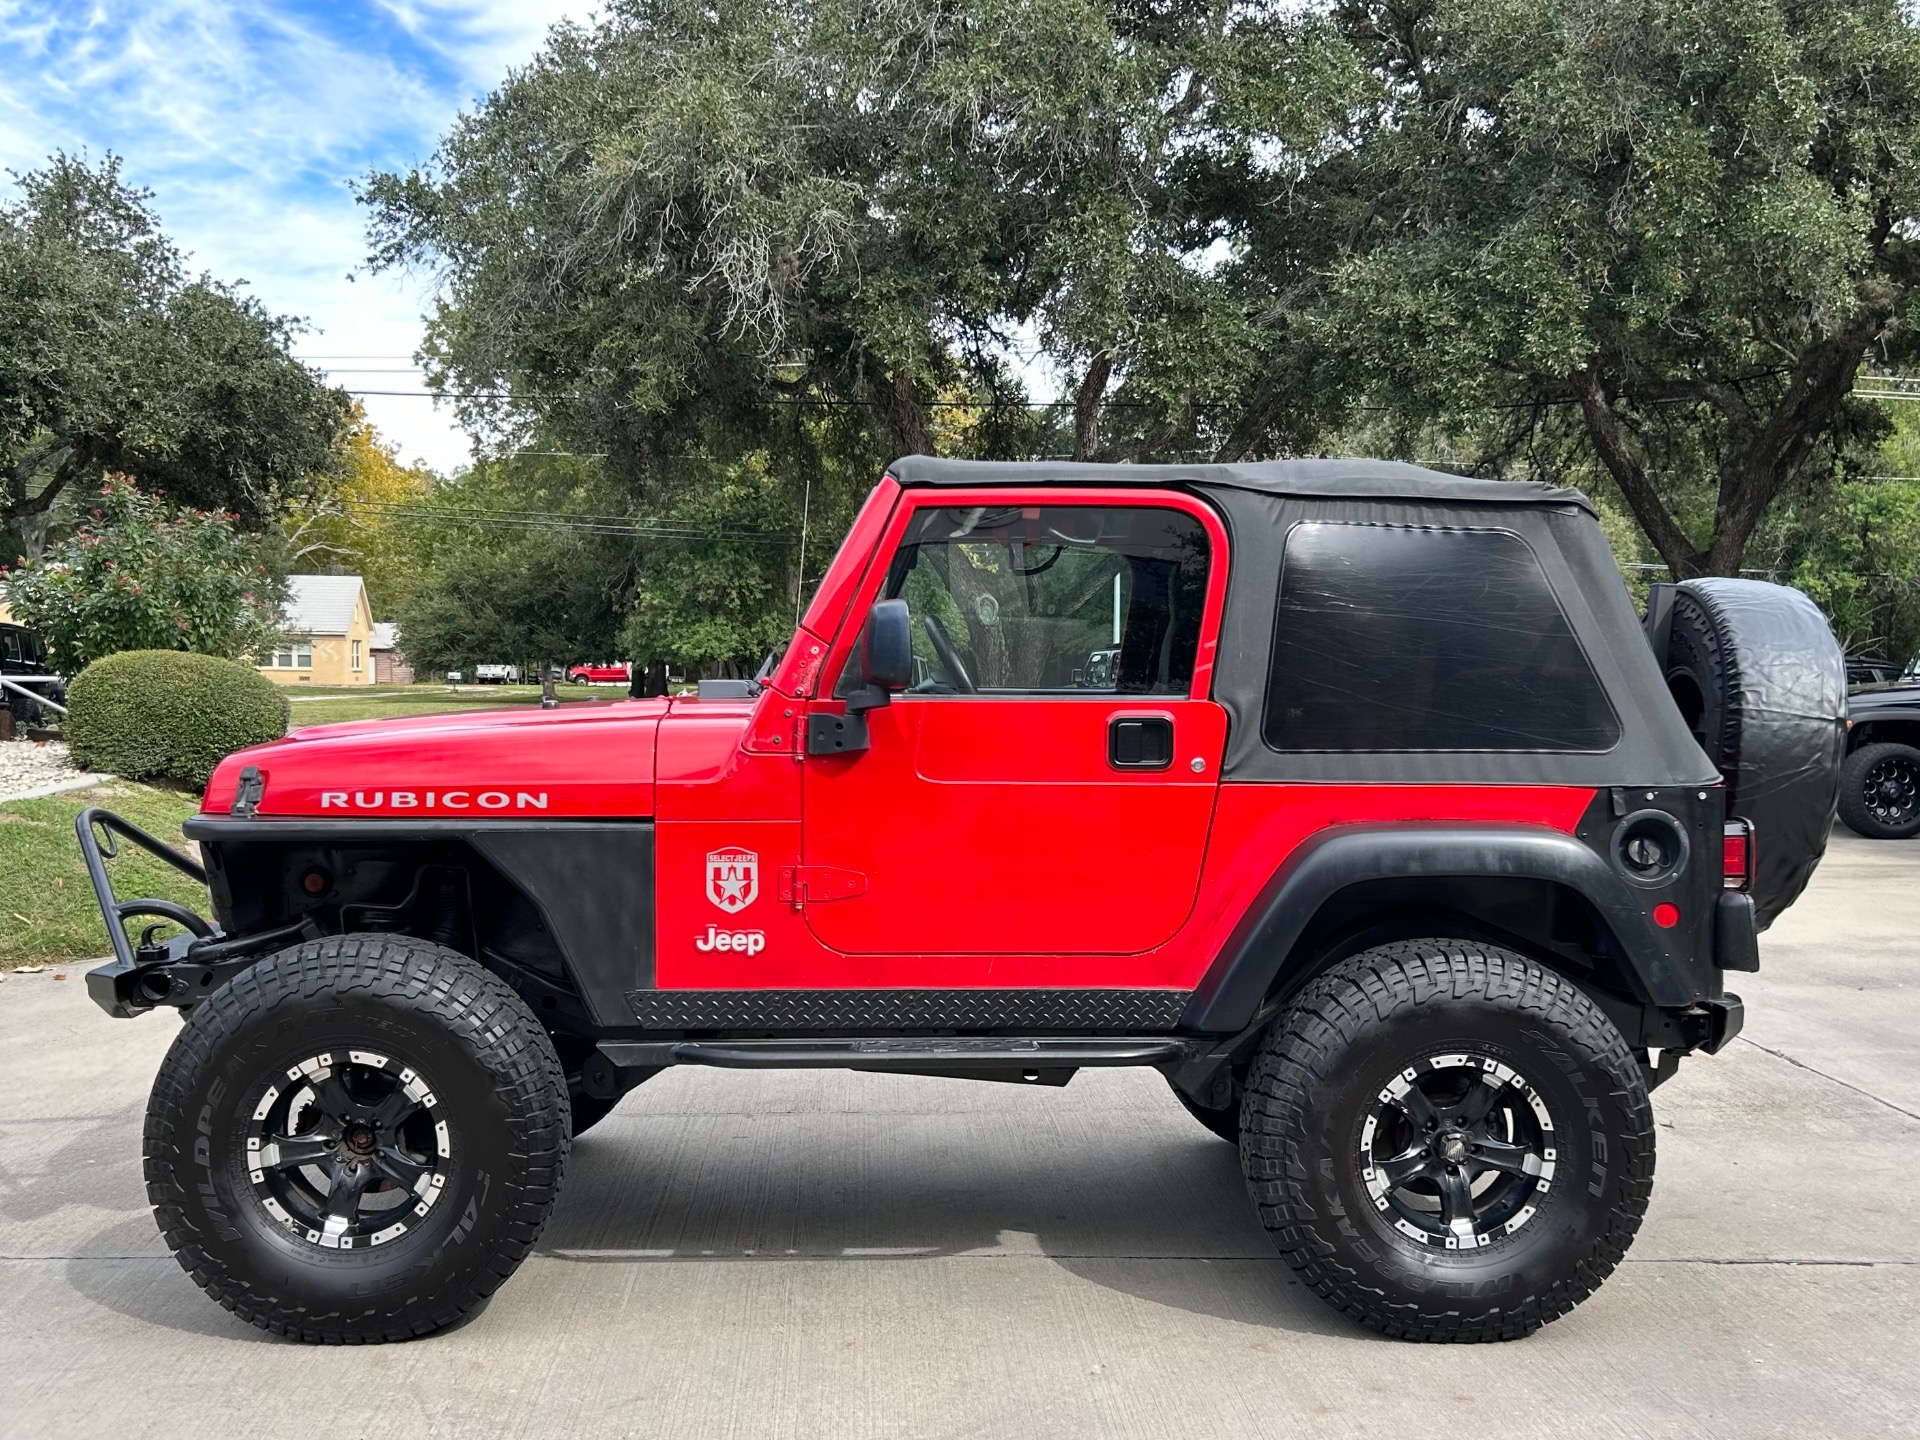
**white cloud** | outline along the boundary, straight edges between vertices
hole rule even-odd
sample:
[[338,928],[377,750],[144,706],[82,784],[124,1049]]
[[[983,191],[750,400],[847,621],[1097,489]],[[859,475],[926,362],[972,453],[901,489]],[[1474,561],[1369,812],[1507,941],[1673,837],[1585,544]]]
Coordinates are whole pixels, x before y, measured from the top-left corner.
[[[591,16],[585,0],[156,0],[133,5],[80,4],[67,0],[0,0],[0,164],[15,170],[36,166],[54,149],[121,154],[129,179],[152,189],[165,227],[201,267],[226,280],[244,280],[268,308],[308,319],[302,354],[392,357],[355,365],[404,366],[420,339],[425,296],[414,278],[358,274],[366,249],[363,218],[348,185],[370,169],[423,161],[456,113],[533,55],[551,23]],[[465,460],[469,444],[446,413],[425,399],[368,396],[368,413],[404,455],[446,469]],[[417,378],[347,374],[336,377],[353,388],[419,391]]]

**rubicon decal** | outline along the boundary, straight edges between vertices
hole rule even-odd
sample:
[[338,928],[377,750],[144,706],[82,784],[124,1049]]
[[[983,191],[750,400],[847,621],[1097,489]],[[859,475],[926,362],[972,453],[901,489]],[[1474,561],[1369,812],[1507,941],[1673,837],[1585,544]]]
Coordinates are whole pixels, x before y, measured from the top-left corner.
[[711,902],[730,915],[743,910],[758,897],[758,860],[756,852],[733,847],[709,852],[706,858],[706,893]]
[[695,939],[695,948],[701,952],[728,951],[750,955],[758,955],[765,947],[766,941],[764,931],[724,931],[710,925],[704,936]]
[[548,807],[547,791],[449,789],[436,791],[396,790],[322,791],[320,797],[320,809],[325,810],[387,811],[408,810],[437,811],[545,811]]

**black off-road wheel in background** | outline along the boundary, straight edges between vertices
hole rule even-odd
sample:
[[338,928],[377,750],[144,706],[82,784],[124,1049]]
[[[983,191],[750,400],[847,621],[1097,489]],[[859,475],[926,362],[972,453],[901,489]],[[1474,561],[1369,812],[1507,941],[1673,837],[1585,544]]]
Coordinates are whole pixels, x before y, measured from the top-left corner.
[[1624,1256],[1648,1204],[1654,1163],[1653,1119],[1641,1069],[1609,1018],[1569,981],[1516,954],[1445,939],[1392,944],[1349,958],[1312,982],[1270,1031],[1249,1077],[1241,1140],[1242,1164],[1261,1216],[1282,1255],[1308,1286],[1358,1322],[1390,1336],[1419,1341],[1472,1342],[1519,1338],[1567,1312],[1593,1292]]
[[503,981],[454,951],[402,935],[349,935],[286,949],[243,972],[195,1008],[159,1069],[145,1126],[145,1173],[162,1236],[194,1281],[239,1318],[276,1334],[317,1343],[366,1343],[422,1336],[461,1321],[514,1272],[539,1237],[561,1185],[570,1132],[566,1079],[547,1035],[526,1005]]
[[1897,743],[1866,744],[1847,757],[1842,771],[1839,816],[1853,832],[1870,839],[1904,839],[1920,835],[1920,749]]

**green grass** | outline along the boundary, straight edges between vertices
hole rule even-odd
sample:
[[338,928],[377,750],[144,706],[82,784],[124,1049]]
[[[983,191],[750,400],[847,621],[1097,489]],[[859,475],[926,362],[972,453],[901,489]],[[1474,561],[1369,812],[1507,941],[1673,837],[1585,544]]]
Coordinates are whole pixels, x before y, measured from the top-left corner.
[[[437,686],[297,689],[289,691],[293,727],[449,712],[505,708],[538,704],[541,689],[537,685],[450,687]],[[576,687],[563,684],[556,689],[562,703],[579,703],[597,698],[610,700],[624,697],[624,691],[601,687]]]
[[[73,822],[80,811],[93,805],[110,809],[164,841],[185,848],[179,824],[198,807],[197,797],[183,792],[120,781],[46,798],[0,803],[0,970],[35,964],[67,964],[109,955],[111,945],[78,849]],[[205,915],[209,911],[206,893],[186,877],[134,847],[122,845],[120,856],[107,863],[119,899],[158,897],[178,901]]]

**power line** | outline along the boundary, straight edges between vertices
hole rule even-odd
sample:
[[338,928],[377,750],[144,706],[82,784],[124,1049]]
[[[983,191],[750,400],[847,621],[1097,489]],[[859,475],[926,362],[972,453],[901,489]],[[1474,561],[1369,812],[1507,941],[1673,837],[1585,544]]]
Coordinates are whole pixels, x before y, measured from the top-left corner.
[[476,509],[450,510],[393,502],[352,500],[345,503],[352,508],[371,510],[384,517],[407,522],[439,522],[518,529],[672,540],[718,541],[782,545],[794,542],[793,532],[710,529],[680,525],[666,525],[598,517],[568,515],[562,512],[500,511]]

